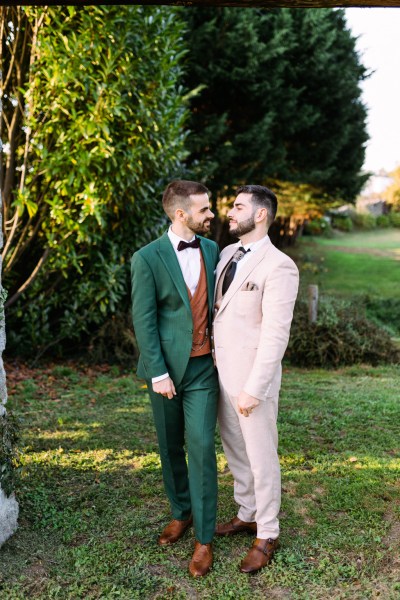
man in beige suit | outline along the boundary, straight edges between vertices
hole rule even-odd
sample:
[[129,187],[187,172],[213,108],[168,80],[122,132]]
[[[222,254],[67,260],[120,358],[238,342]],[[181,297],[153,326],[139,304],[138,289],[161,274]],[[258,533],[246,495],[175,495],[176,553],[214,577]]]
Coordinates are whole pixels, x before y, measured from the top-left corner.
[[281,381],[281,362],[287,346],[299,279],[297,267],[291,259],[272,245],[267,232],[276,215],[277,201],[275,194],[265,187],[256,185],[239,187],[233,207],[228,214],[230,233],[241,241],[227,247],[222,251],[216,274],[215,311],[213,330],[216,363],[219,375],[220,391],[219,421],[222,440],[229,467],[234,477],[234,496],[239,508],[238,515],[227,523],[217,525],[216,535],[227,535],[246,532],[257,534],[254,543],[241,563],[240,570],[246,573],[256,572],[269,563],[278,544],[279,528],[278,516],[281,491],[277,428],[278,400]]

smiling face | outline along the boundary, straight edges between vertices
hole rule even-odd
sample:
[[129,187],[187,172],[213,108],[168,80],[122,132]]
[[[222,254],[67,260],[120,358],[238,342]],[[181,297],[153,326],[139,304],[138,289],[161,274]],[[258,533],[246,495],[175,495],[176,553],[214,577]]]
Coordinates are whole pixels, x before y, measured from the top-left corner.
[[229,223],[229,231],[232,236],[240,238],[245,235],[253,231],[256,227],[256,222],[255,215],[257,208],[251,201],[252,194],[248,193],[240,193],[237,197],[232,208],[228,213]]
[[211,221],[214,217],[214,213],[210,209],[210,203],[208,194],[204,193],[205,194],[194,194],[190,195],[190,207],[188,211],[184,213],[186,227],[194,233],[203,234],[210,231]]

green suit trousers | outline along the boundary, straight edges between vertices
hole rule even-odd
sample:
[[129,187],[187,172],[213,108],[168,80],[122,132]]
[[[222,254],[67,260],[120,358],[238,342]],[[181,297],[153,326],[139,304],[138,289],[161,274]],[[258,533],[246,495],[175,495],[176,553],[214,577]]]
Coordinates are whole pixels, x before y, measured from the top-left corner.
[[[217,413],[218,391],[218,377],[210,354],[203,356],[190,358],[183,379],[176,389],[177,395],[171,399],[166,398],[152,390],[152,382],[147,382],[151,400],[160,453],[165,490],[170,502],[174,519],[187,520],[192,513],[196,540],[203,544],[211,542],[215,531],[217,500],[217,472],[215,450],[215,432]],[[188,463],[185,456],[185,437],[188,457]]]

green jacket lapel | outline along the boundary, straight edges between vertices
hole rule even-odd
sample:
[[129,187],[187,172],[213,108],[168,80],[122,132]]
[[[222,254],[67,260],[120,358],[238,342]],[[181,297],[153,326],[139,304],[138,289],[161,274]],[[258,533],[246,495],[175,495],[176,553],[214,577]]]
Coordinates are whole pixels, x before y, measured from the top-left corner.
[[215,282],[214,273],[214,264],[213,259],[211,253],[211,249],[208,245],[204,240],[200,238],[200,246],[202,253],[205,267],[206,271],[207,282],[208,302],[209,315],[210,321],[212,318],[213,295],[214,293],[214,280]]
[[191,310],[189,298],[186,286],[181,269],[172,244],[166,231],[159,240],[159,255],[166,268],[170,275],[172,280],[189,311]]

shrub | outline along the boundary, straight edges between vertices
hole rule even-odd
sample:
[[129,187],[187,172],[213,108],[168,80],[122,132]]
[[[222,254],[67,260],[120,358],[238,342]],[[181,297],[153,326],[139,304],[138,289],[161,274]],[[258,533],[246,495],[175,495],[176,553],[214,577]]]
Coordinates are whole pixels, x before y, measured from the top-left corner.
[[127,312],[118,312],[110,318],[102,325],[91,339],[89,348],[91,359],[96,363],[118,364],[124,367],[131,369],[138,359],[139,353],[133,329],[131,313]]
[[296,306],[289,345],[287,351],[287,357],[293,365],[305,367],[337,367],[341,365],[349,365],[361,363],[366,363],[374,365],[382,363],[400,363],[400,351],[394,344],[387,332],[366,318],[364,306],[331,298],[321,298],[319,306],[319,313],[317,322],[313,324],[309,322],[307,301],[300,298]]
[[373,230],[376,226],[376,218],[372,214],[368,213],[353,213],[352,219],[354,226],[359,229],[368,230]]
[[400,228],[400,212],[393,212],[389,214],[389,218],[390,224],[391,226]]
[[347,216],[341,217],[343,216],[337,216],[337,215],[333,217],[332,222],[332,227],[338,229],[342,231],[349,232],[353,230],[353,222],[351,218]]
[[332,232],[331,226],[326,219],[322,218],[317,218],[306,222],[304,226],[304,230],[303,231],[304,235],[325,235],[329,236]]
[[390,221],[388,216],[386,215],[381,215],[376,218],[377,227],[386,228],[390,226]]

